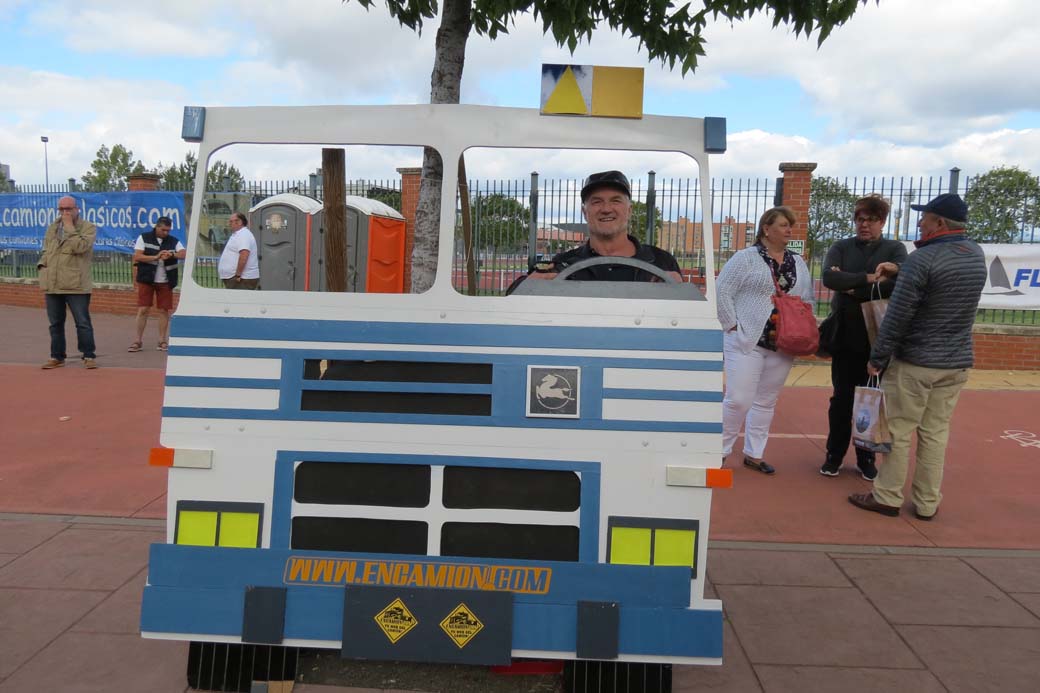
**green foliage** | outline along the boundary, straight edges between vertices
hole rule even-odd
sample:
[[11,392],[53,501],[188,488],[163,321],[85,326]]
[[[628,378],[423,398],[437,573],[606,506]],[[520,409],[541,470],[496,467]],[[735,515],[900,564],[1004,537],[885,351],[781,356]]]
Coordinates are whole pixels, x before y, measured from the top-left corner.
[[383,203],[400,212],[402,207],[401,196],[401,192],[395,189],[372,186],[366,192],[366,197]]
[[92,192],[123,191],[127,190],[127,177],[134,174],[145,172],[145,168],[140,160],[134,161],[133,152],[120,144],[116,144],[110,150],[107,145],[102,145],[99,149],[89,171],[83,174],[81,178],[82,187],[85,191]]
[[985,174],[976,177],[966,195],[965,200],[969,209],[968,236],[979,242],[994,243],[1010,243],[1019,241],[1023,232],[1040,225],[1040,182],[1031,172],[1012,167],[997,167]]
[[[647,207],[646,203],[639,201],[632,201],[628,233],[636,237],[642,242],[646,242],[647,216]],[[655,242],[660,245],[661,237],[660,233],[663,227],[663,220],[660,208],[655,208],[654,229],[655,227]]]
[[[473,30],[494,39],[507,32],[517,14],[531,12],[542,24],[544,33],[550,34],[560,47],[565,46],[573,53],[580,41],[590,39],[594,29],[601,24],[635,37],[652,60],[658,60],[672,68],[679,64],[683,74],[696,70],[699,56],[705,56],[703,31],[709,21],[738,21],[762,12],[772,13],[774,27],[783,24],[790,26],[798,36],[818,32],[818,44],[822,44],[834,29],[847,21],[866,0],[704,0],[697,12],[690,2],[677,7],[671,0],[620,1],[614,0],[446,0],[469,3]],[[438,4],[435,0],[385,0],[388,11],[400,24],[421,33],[423,21],[437,16]],[[375,0],[356,0],[368,10],[375,4]]]
[[[198,163],[197,156],[190,150],[186,153],[184,162],[165,167],[160,163],[158,172],[162,179],[162,186],[165,190],[176,191],[190,191],[194,189]],[[219,160],[215,160],[207,173],[207,183],[206,187],[208,192],[218,192],[222,191],[237,192],[243,190],[245,181],[242,175],[236,167]],[[224,177],[228,178],[226,191]]]
[[471,211],[473,222],[475,247],[494,247],[500,251],[515,251],[526,247],[529,239],[530,219],[530,211],[518,199],[499,193],[472,196]]
[[10,184],[5,171],[3,168],[0,168],[0,192],[9,192]]
[[806,257],[822,255],[833,242],[850,235],[853,225],[853,220],[856,198],[838,179],[823,176],[812,178],[807,225],[807,242]]

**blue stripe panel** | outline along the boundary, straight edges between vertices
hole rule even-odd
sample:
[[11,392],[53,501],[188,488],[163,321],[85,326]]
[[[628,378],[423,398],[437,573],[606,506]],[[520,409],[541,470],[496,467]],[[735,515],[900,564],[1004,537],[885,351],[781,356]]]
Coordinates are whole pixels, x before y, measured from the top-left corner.
[[188,376],[167,376],[164,383],[168,387],[204,387],[227,388],[274,389],[279,389],[280,380],[265,379],[231,378]]
[[[462,363],[485,363],[526,365],[533,362],[539,365],[562,365],[598,367],[686,370],[691,371],[723,371],[723,361],[704,360],[617,358],[601,356],[566,356],[533,354],[527,355],[503,354],[480,354],[437,352],[406,352],[367,350],[360,351],[328,349],[301,349],[288,352],[284,349],[269,348],[170,346],[169,353],[176,356],[199,356],[261,358],[286,358],[287,363],[298,358],[301,364],[303,359],[392,360]],[[651,345],[648,350],[655,350],[657,345]],[[288,368],[283,367],[283,378]]]
[[579,516],[579,562],[594,563],[598,560],[601,481],[600,464],[591,462],[551,461],[514,458],[494,458],[430,455],[393,455],[366,453],[339,453],[296,451],[280,451],[276,458],[272,515],[271,548],[289,549],[291,538],[291,505],[293,497],[294,462],[299,461],[338,462],[360,462],[390,464],[407,464],[557,470],[581,472],[582,477]]
[[165,418],[198,418],[215,419],[369,423],[376,424],[404,424],[450,426],[486,426],[533,429],[602,430],[689,433],[722,433],[721,424],[704,422],[666,422],[614,420],[590,421],[575,419],[518,418],[439,415],[387,414],[374,414],[312,411],[293,413],[274,411],[207,408],[163,407],[161,415]]
[[722,335],[719,329],[679,329],[531,326],[342,321],[184,316],[174,315],[170,335],[177,337],[272,340],[358,342],[421,345],[470,346],[505,346],[539,348],[610,349],[648,349],[671,351],[722,351]]
[[721,402],[723,398],[722,392],[704,391],[684,391],[604,388],[601,395],[605,399],[629,399],[675,401],[712,402]]
[[[574,604],[579,600],[615,601],[634,606],[687,608],[690,598],[690,571],[688,567],[660,567],[502,559],[412,556],[273,549],[243,549],[154,544],[150,548],[148,582],[153,586],[203,590],[227,588],[243,588],[247,585],[282,586],[288,558],[304,558],[446,564],[491,565],[549,568],[553,571],[548,594],[515,594],[515,602]],[[290,588],[323,591],[338,589],[337,585],[305,585],[291,584]]]
[[[636,606],[622,601],[620,606],[619,649],[622,655],[632,655],[720,658],[722,654],[722,612],[671,607]],[[157,586],[153,584],[145,587],[141,615],[141,629],[147,632],[239,636],[242,628],[244,586],[202,589]],[[514,601],[512,645],[513,650],[544,650],[560,652],[574,652],[576,640],[576,604],[537,604]],[[287,591],[285,622],[285,638],[338,641],[342,639],[342,616],[345,590],[341,588],[311,588],[289,587]]]

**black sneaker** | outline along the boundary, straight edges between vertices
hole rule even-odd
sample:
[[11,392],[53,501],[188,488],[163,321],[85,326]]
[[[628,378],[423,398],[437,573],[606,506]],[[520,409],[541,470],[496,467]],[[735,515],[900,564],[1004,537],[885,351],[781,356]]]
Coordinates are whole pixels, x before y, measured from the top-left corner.
[[835,477],[839,475],[839,470],[841,466],[841,461],[839,461],[828,458],[822,466],[821,466],[819,471],[821,475]]
[[868,481],[872,481],[876,479],[878,472],[874,461],[870,460],[858,460],[857,465],[863,478]]

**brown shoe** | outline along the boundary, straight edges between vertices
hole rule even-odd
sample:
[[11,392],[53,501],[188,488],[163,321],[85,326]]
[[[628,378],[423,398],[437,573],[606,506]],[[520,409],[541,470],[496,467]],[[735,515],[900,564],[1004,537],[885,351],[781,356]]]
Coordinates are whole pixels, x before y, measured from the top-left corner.
[[922,521],[932,521],[937,513],[937,511],[931,515],[922,515],[915,507],[914,514],[915,518]]
[[859,494],[853,494],[848,497],[849,502],[855,506],[861,509],[878,513],[884,515],[893,517],[898,516],[901,508],[882,504],[877,502],[871,492]]
[[95,358],[90,358],[84,357],[83,362],[84,368],[89,369],[94,369],[98,368]]
[[65,365],[65,361],[51,358],[40,367],[43,369],[54,369],[62,367]]

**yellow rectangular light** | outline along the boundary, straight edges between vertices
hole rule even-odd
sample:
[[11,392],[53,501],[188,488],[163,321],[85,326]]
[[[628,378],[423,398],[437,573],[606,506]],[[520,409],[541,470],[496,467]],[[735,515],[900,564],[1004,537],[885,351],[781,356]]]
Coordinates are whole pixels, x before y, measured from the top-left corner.
[[182,545],[205,546],[216,546],[217,513],[213,511],[194,511],[184,510],[179,512],[178,519],[176,543]]
[[259,515],[255,513],[221,512],[219,546],[224,547],[249,548],[256,548],[258,544],[259,520]]
[[611,533],[610,563],[617,564],[640,565],[650,565],[651,537],[651,530],[647,528],[613,527]]
[[677,566],[694,567],[694,553],[696,541],[696,532],[691,530],[657,529],[655,533],[654,546],[654,564],[661,566]]

